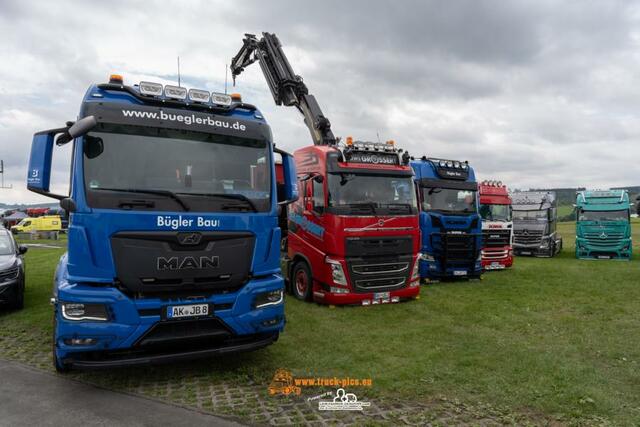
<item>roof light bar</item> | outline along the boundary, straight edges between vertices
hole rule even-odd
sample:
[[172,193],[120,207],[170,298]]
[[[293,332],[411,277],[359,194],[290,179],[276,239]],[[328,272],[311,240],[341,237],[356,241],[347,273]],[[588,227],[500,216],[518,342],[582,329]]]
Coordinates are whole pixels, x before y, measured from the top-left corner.
[[165,97],[173,99],[182,100],[186,100],[187,96],[187,89],[183,87],[174,86],[170,85],[166,85],[164,88]]
[[205,90],[195,89],[189,89],[188,94],[189,100],[193,102],[205,103],[209,102],[210,96],[209,92]]
[[232,97],[228,95],[219,93],[211,93],[211,102],[218,105],[226,106],[230,106],[232,102]]
[[161,84],[157,83],[143,81],[139,83],[139,90],[141,94],[149,96],[161,96],[163,92],[163,87]]

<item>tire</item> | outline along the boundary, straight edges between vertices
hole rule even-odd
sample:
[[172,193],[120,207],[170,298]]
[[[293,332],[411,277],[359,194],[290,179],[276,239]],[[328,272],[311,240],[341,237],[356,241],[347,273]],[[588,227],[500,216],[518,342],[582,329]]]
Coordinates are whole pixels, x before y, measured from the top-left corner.
[[66,374],[71,370],[69,366],[65,364],[58,360],[56,352],[56,332],[57,326],[56,313],[54,310],[53,319],[53,323],[52,346],[52,359],[54,367],[57,373],[62,374]]
[[312,301],[312,296],[313,290],[311,270],[305,261],[298,261],[293,267],[291,279],[291,292],[296,299],[303,301]]
[[24,281],[23,279],[18,285],[15,290],[15,294],[13,299],[10,304],[10,307],[13,309],[20,310],[24,308]]

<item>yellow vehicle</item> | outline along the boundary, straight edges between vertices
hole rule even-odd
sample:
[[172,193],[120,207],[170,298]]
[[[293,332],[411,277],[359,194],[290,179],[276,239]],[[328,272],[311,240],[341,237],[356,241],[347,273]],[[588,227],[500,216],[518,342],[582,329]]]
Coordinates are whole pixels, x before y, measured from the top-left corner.
[[44,216],[32,218],[25,218],[11,228],[12,233],[24,233],[46,231],[62,231],[62,224],[61,217],[57,215],[53,215],[51,216]]

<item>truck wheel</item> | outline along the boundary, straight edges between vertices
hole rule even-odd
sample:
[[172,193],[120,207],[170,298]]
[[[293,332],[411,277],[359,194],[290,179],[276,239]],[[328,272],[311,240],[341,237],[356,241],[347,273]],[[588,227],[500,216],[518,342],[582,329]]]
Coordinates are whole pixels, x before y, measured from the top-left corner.
[[291,289],[294,297],[302,301],[312,301],[312,278],[310,269],[305,261],[300,261],[295,264],[292,272]]
[[24,277],[23,279],[18,290],[14,304],[14,308],[17,309],[23,309],[24,307],[24,298],[25,286],[25,282]]
[[55,370],[59,373],[62,374],[68,373],[70,371],[70,367],[59,360],[56,353],[56,331],[57,327],[56,312],[54,311],[53,317],[52,352],[52,358]]

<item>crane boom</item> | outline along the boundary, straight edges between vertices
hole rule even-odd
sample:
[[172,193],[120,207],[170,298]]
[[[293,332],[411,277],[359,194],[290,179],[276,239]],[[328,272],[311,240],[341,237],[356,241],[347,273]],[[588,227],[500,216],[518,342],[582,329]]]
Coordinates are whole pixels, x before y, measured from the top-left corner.
[[295,74],[283,50],[279,40],[275,34],[264,32],[261,40],[252,34],[245,34],[242,47],[232,60],[230,67],[234,83],[236,78],[248,66],[258,61],[276,104],[287,106],[294,106],[304,115],[304,121],[310,132],[314,145],[335,145],[337,140],[332,131],[329,119],[325,117],[316,99],[308,90],[301,77]]

